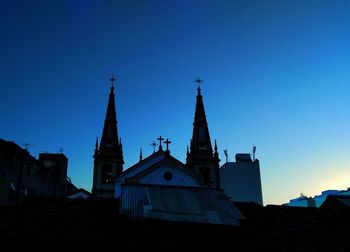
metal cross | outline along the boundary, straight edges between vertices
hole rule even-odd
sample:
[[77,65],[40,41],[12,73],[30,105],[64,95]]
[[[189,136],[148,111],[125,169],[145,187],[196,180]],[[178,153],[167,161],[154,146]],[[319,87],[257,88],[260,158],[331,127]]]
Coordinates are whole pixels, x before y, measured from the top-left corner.
[[157,144],[154,140],[151,144],[151,145],[153,148],[153,153],[155,153],[155,148],[157,145]]
[[200,84],[203,82],[199,77],[194,81],[198,84],[198,88],[200,88]]
[[166,145],[166,150],[168,151],[170,149],[168,148],[170,143],[172,142],[168,140],[168,137],[165,142],[164,140],[164,142]]
[[159,140],[159,150],[162,150],[162,140],[164,140],[164,137],[163,139],[160,135],[159,138],[156,139]]
[[112,84],[112,87],[114,87],[114,83],[116,80],[116,79],[113,75],[110,80]]

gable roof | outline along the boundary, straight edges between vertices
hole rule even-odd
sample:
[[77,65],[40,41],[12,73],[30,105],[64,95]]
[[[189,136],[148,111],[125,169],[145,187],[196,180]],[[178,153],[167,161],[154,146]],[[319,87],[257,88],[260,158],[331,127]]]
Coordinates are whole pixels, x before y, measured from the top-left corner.
[[140,178],[150,173],[158,168],[167,164],[170,164],[188,175],[194,179],[198,181],[199,184],[204,185],[206,185],[205,184],[201,177],[199,176],[192,170],[187,167],[179,161],[174,158],[166,158],[150,166],[139,173],[127,179],[131,179],[131,180]]
[[322,209],[331,209],[337,206],[339,206],[350,209],[350,195],[329,195],[320,207]]
[[68,196],[72,195],[76,193],[83,193],[87,195],[91,196],[91,193],[84,189],[85,188],[80,188],[78,189],[77,189],[73,192],[68,195]]
[[[124,171],[117,177],[117,180],[125,177],[135,171],[140,167],[148,163],[152,163],[157,162],[165,158],[165,152],[161,150],[159,150],[146,158],[137,163]],[[151,161],[153,160],[154,162]]]
[[116,178],[116,180],[134,179],[144,175],[158,168],[158,167],[167,163],[170,163],[179,169],[198,181],[199,183],[204,185],[204,182],[202,178],[180,161],[172,156],[168,153],[161,150],[159,150],[138,163],[132,166],[128,169],[124,171],[121,175]]

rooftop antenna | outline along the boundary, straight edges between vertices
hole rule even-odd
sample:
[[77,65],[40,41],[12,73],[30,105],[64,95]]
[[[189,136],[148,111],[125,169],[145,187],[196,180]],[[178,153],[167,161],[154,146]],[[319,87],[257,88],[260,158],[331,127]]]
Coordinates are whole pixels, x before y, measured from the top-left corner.
[[224,154],[226,158],[226,164],[228,161],[228,151],[226,148],[224,151]]
[[253,146],[252,155],[253,153],[253,161],[255,161],[255,160],[256,146]]
[[33,145],[32,144],[26,143],[23,144],[23,145],[26,151],[28,151],[29,147]]
[[59,150],[59,153],[62,154],[64,150],[62,146]]

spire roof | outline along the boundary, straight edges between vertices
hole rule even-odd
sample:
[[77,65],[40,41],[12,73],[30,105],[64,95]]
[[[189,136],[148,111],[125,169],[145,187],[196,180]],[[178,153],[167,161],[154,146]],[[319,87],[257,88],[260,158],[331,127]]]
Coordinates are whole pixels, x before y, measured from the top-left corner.
[[218,150],[217,146],[215,141],[215,154],[213,151],[208,127],[200,85],[202,81],[198,78],[196,81],[198,85],[197,92],[195,114],[194,118],[192,138],[191,139],[190,151],[187,155],[186,161],[186,165],[190,168],[194,169],[203,179],[209,187],[220,189],[219,159],[217,150]]
[[206,117],[204,106],[203,99],[201,92],[200,86],[199,86],[202,81],[199,78],[195,80],[198,84],[196,102],[195,114],[193,126],[193,131],[191,144],[190,148],[190,152],[196,152],[207,153],[211,155],[212,155],[212,147]]
[[109,97],[106,114],[105,118],[103,131],[102,136],[100,143],[100,154],[105,154],[106,152],[113,153],[115,153],[113,155],[122,159],[122,149],[120,140],[118,138],[117,122],[116,111],[115,100],[114,87],[114,83],[116,79],[113,77],[110,79],[111,83],[111,87]]

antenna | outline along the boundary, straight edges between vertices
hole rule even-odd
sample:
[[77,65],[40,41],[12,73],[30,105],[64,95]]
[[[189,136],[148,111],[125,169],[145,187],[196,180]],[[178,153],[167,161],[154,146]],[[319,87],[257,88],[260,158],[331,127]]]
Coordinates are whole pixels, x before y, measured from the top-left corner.
[[59,153],[62,154],[64,150],[62,146],[59,150]]
[[28,151],[29,147],[33,145],[32,144],[26,143],[23,144],[23,145],[26,151]]
[[253,146],[252,155],[253,153],[253,161],[255,161],[255,160],[256,146]]
[[224,154],[226,158],[226,164],[228,161],[228,152],[226,148],[224,151]]

